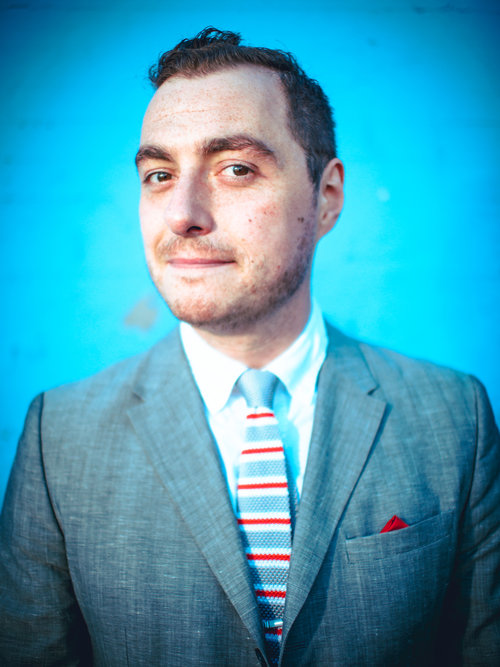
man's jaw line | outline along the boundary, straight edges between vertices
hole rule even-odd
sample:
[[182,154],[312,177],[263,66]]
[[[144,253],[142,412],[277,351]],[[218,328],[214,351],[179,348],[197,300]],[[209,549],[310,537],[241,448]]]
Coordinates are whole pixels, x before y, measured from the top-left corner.
[[309,279],[307,279],[301,290],[304,296],[300,299],[297,293],[274,310],[260,317],[249,319],[243,322],[198,323],[190,322],[191,325],[206,342],[228,356],[243,362],[249,367],[261,368],[275,358],[289,346],[301,332],[305,326],[309,317],[311,307]]

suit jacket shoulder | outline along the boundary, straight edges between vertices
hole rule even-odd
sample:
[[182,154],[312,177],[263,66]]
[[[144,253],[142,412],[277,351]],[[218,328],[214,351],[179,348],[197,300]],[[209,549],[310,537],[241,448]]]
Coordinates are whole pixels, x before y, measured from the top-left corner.
[[450,412],[455,413],[456,418],[475,421],[477,414],[477,402],[490,408],[485,389],[479,380],[473,376],[426,360],[416,359],[386,348],[366,343],[349,337],[329,325],[330,353],[343,371],[347,372],[363,388],[369,388],[369,392],[384,400],[393,408],[398,408],[407,414],[415,412],[421,417],[427,413],[436,419],[436,411]]

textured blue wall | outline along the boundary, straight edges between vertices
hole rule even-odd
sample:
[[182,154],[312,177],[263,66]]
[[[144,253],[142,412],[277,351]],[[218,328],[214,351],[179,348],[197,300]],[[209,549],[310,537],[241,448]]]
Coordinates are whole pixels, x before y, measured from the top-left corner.
[[155,292],[145,270],[137,219],[138,185],[133,164],[143,112],[151,93],[144,74],[158,53],[209,24],[242,32],[247,41],[293,51],[305,68],[323,84],[336,110],[340,151],[347,168],[347,200],[340,222],[318,251],[314,284],[319,301],[333,321],[347,332],[415,356],[423,357],[476,374],[487,386],[498,417],[500,413],[499,348],[500,300],[500,198],[498,157],[500,153],[499,2],[408,0],[289,1],[261,0],[250,3],[186,3],[186,10],[155,0],[67,1],[2,2],[0,20],[2,113],[0,119],[2,336],[0,498],[30,398],[43,389],[86,376],[117,360],[148,347],[175,323]]

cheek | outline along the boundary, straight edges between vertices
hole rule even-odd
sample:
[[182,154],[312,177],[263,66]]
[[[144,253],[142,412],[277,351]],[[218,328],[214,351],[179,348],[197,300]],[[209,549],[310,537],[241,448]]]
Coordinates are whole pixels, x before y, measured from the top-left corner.
[[238,230],[238,234],[233,237],[234,242],[246,256],[247,260],[257,271],[259,267],[269,273],[279,272],[287,262],[287,258],[293,255],[295,251],[294,245],[297,235],[296,227],[303,228],[304,225],[297,222],[297,216],[287,212],[287,208],[274,201],[262,204],[246,214],[243,220],[242,228]]
[[282,235],[279,231],[282,226],[278,217],[279,207],[274,204],[266,204],[250,210],[246,209],[245,215],[241,217],[241,210],[238,224],[232,236],[233,245],[238,248],[240,253],[246,256],[247,261],[254,267],[264,266],[268,264],[269,255],[275,254],[274,246],[280,246],[283,242]]
[[261,216],[262,222],[269,230],[269,227],[275,227],[276,225],[271,223],[278,223],[282,221],[283,216],[283,212],[281,208],[278,204],[274,203],[270,203],[262,207],[262,211]]
[[[283,223],[282,216],[282,212],[278,204],[272,203],[268,203],[252,207],[246,207],[242,225],[242,237],[251,238],[256,238],[272,234],[277,232]],[[238,216],[241,221],[241,209]]]

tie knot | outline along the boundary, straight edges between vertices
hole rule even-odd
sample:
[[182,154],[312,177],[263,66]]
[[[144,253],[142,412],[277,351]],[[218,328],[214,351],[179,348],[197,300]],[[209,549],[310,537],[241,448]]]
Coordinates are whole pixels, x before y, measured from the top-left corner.
[[247,403],[249,408],[262,407],[272,410],[274,393],[278,379],[274,374],[268,371],[262,371],[254,369],[249,369],[242,374],[236,383]]

